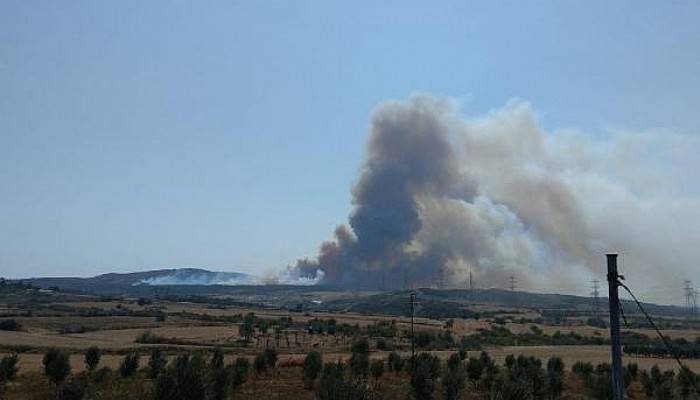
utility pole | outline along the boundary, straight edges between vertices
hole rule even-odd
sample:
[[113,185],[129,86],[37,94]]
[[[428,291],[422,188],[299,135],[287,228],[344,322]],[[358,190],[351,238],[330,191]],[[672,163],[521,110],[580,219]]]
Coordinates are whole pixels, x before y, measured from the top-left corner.
[[612,364],[611,370],[612,400],[623,400],[623,385],[621,347],[620,336],[619,309],[618,280],[620,277],[617,270],[617,254],[606,254],[607,262],[607,278],[609,286],[610,333],[611,337],[611,342]]
[[415,359],[415,337],[414,320],[415,312],[416,296],[416,292],[411,292],[410,297],[410,301],[411,323],[411,352],[412,356],[411,361],[411,366],[413,370]]
[[472,290],[473,288],[472,271],[470,267],[469,276],[469,289]]
[[516,279],[514,275],[511,275],[509,278],[509,285],[510,291],[515,291],[516,285]]
[[599,304],[599,280],[595,279],[592,282],[592,290],[591,295],[593,296],[594,300],[594,310],[595,318],[599,318],[599,313],[600,309]]

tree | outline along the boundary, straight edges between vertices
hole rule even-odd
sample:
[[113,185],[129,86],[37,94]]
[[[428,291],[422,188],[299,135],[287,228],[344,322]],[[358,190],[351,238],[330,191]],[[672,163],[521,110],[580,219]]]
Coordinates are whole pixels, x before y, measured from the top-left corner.
[[262,352],[255,357],[253,364],[253,367],[258,374],[265,372],[267,368],[267,363],[265,355]]
[[463,389],[465,385],[466,373],[465,369],[462,363],[462,359],[460,353],[453,353],[450,357],[447,364],[447,370],[443,380],[444,399],[449,400],[456,400]]
[[84,378],[80,377],[71,377],[60,387],[58,399],[63,400],[82,400],[85,395],[87,384]]
[[235,361],[230,367],[232,371],[231,384],[234,389],[235,389],[244,383],[247,379],[250,369],[250,363],[248,359],[243,357],[238,357]]
[[369,343],[367,339],[363,338],[353,343],[351,347],[352,354],[350,360],[350,368],[353,374],[358,377],[364,377],[366,378],[369,373],[370,362],[369,361]]
[[84,361],[86,366],[89,371],[94,371],[98,365],[100,361],[102,353],[100,349],[95,346],[91,346],[93,347],[88,348],[86,352],[84,357]]
[[278,357],[277,352],[274,348],[266,348],[263,352],[263,356],[264,356],[267,367],[272,368],[274,368],[276,365]]
[[411,377],[410,381],[416,400],[429,400],[433,398],[433,394],[435,390],[436,382],[440,375],[440,363],[438,358],[428,353],[421,353],[415,358],[413,367],[411,371]]
[[564,388],[564,364],[561,358],[557,357],[551,357],[547,363],[547,393],[549,398],[555,400],[560,398]]
[[168,367],[164,372],[159,375],[153,392],[155,400],[205,400],[206,387],[204,363],[201,357],[182,354],[177,357]]
[[0,386],[14,379],[15,376],[17,375],[18,369],[17,365],[19,358],[17,354],[11,354],[3,357],[0,361]]
[[158,377],[162,372],[165,368],[167,364],[167,360],[163,356],[161,350],[156,347],[151,350],[150,357],[148,363],[148,378],[154,379]]
[[383,375],[384,371],[384,361],[380,359],[376,359],[371,362],[370,368],[370,372],[371,376],[375,379],[375,382]]
[[213,352],[212,357],[210,363],[211,368],[214,369],[222,369],[224,366],[224,355],[221,349],[219,348],[215,348]]
[[387,361],[388,367],[390,371],[394,371],[396,374],[400,373],[403,368],[404,361],[401,357],[397,352],[391,352],[388,357]]
[[684,366],[679,372],[676,378],[677,381],[678,393],[679,396],[682,400],[691,399],[695,393],[695,388],[698,383],[698,376],[689,369]]
[[121,363],[119,371],[122,377],[125,378],[132,376],[137,370],[139,366],[139,353],[133,352],[126,355],[123,359]]
[[51,348],[45,354],[42,361],[43,365],[44,373],[53,384],[57,385],[63,382],[70,373],[71,369],[68,356],[65,352],[55,348]]
[[223,352],[219,349],[216,348],[210,362],[208,393],[207,399],[212,400],[224,400],[227,396],[228,389],[231,379],[231,373],[229,369],[224,368],[224,357]]
[[316,380],[320,373],[323,367],[323,361],[322,356],[320,352],[314,350],[308,353],[304,360],[303,369],[305,379],[312,384]]
[[249,313],[245,315],[243,323],[239,328],[239,334],[244,337],[246,342],[250,342],[251,339],[254,333],[254,325],[255,317],[253,313]]

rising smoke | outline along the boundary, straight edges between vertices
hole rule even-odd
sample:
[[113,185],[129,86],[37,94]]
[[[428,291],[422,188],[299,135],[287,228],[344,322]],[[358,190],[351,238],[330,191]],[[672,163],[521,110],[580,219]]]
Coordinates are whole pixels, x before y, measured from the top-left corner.
[[365,161],[352,191],[353,203],[348,225],[337,226],[334,240],[322,244],[317,258],[299,260],[287,273],[310,279],[322,277],[322,283],[342,286],[395,289],[410,286],[464,287],[470,271],[482,287],[503,286],[511,274],[525,287],[547,287],[562,290],[578,288],[593,276],[600,276],[603,251],[613,250],[626,253],[642,274],[651,273],[672,253],[680,276],[691,270],[693,257],[666,250],[652,238],[663,233],[662,243],[679,239],[678,245],[700,238],[697,227],[688,232],[677,226],[671,231],[667,216],[682,212],[684,216],[698,216],[696,193],[688,193],[667,162],[670,156],[674,164],[690,158],[696,163],[693,150],[700,148],[697,138],[667,133],[629,133],[612,131],[596,136],[572,132],[546,133],[529,104],[515,101],[478,119],[464,119],[451,101],[421,94],[405,102],[393,101],[380,105],[372,115]]

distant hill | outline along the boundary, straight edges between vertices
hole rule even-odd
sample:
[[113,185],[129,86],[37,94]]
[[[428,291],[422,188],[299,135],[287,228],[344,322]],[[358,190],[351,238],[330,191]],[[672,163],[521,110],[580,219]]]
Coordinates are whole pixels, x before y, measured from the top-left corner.
[[[589,312],[594,304],[592,298],[572,295],[531,293],[522,291],[513,291],[498,289],[460,289],[442,290],[426,288],[421,288],[414,291],[420,301],[417,310],[418,315],[439,315],[443,313],[451,315],[458,315],[455,310],[467,309],[477,304],[508,308],[524,308],[554,311],[559,310]],[[326,310],[336,312],[341,311],[368,314],[376,314],[385,313],[399,315],[406,313],[410,291],[397,291],[376,294],[359,298],[345,298],[326,302],[318,307]],[[643,303],[644,308],[653,314],[675,316],[685,315],[686,311],[681,307]],[[632,301],[622,300],[621,302],[625,310],[631,314],[637,312],[637,306]],[[600,298],[600,307],[607,312],[608,298]]]
[[174,269],[163,269],[140,272],[126,273],[109,273],[87,278],[71,277],[48,277],[24,279],[24,281],[43,288],[56,287],[66,290],[104,294],[115,294],[139,292],[145,291],[148,287],[161,286],[184,286],[239,285],[247,285],[260,283],[258,278],[247,274],[235,272],[217,272],[196,268],[178,268]]

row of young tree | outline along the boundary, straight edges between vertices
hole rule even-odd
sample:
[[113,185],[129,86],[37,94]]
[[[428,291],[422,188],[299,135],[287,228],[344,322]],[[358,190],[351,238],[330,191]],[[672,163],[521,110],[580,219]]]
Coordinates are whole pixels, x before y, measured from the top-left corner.
[[[457,400],[466,393],[475,398],[508,400],[535,399],[555,400],[561,398],[567,386],[565,365],[559,357],[551,357],[544,363],[538,358],[509,355],[500,366],[485,351],[476,357],[469,357],[466,351],[455,352],[445,362],[433,354],[425,352],[406,359],[396,352],[391,352],[386,359],[370,358],[369,342],[364,338],[353,343],[350,357],[347,362],[337,361],[324,362],[322,352],[310,351],[301,365],[304,387],[314,392],[316,400],[369,400],[382,398],[382,376],[387,373],[394,374],[396,379],[405,379],[410,385],[411,396],[416,400],[430,400],[434,399]],[[139,353],[130,353],[123,356],[117,372],[105,367],[99,368],[102,354],[100,349],[94,347],[87,350],[84,356],[86,372],[72,375],[68,352],[56,349],[47,350],[43,358],[43,372],[51,383],[56,400],[79,400],[98,397],[101,383],[108,379],[134,379],[150,381],[148,392],[141,393],[139,398],[158,400],[225,400],[236,392],[252,374],[262,374],[278,365],[278,355],[274,349],[265,349],[251,361],[245,357],[239,357],[226,364],[222,350],[215,350],[209,356],[202,353],[182,353],[169,360],[158,348],[152,349],[147,364],[141,369]],[[626,389],[637,380],[648,398],[658,400],[697,398],[698,376],[688,369],[682,369],[677,373],[661,370],[657,367],[640,372],[636,364],[628,364],[624,371],[624,381]],[[589,363],[577,362],[571,367],[572,376],[581,381],[589,399],[610,399],[610,366],[604,363],[595,366]],[[16,377],[18,356],[14,354],[0,358],[0,387]]]
[[662,341],[649,344],[632,344],[623,346],[623,352],[626,354],[647,357],[654,357],[658,358],[671,357],[673,356],[683,358],[700,358],[700,343],[696,342],[692,342],[680,343],[676,342],[671,345],[671,351]]

